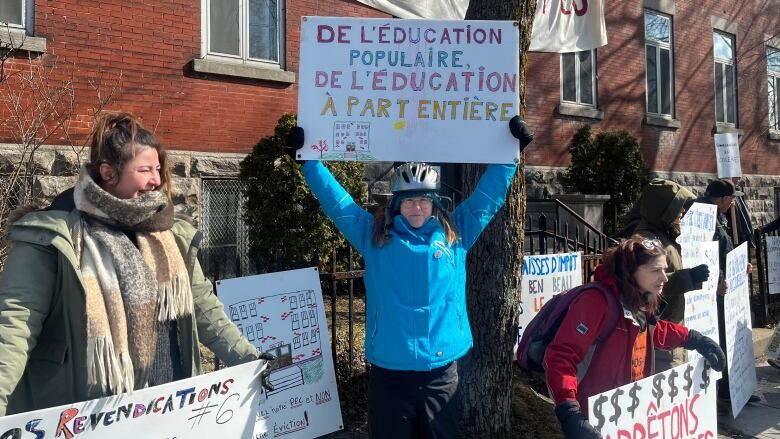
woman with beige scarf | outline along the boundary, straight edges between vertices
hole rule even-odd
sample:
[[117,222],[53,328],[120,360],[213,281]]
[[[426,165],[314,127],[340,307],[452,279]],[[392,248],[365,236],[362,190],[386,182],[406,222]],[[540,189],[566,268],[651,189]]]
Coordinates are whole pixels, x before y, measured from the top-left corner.
[[40,409],[139,389],[197,375],[201,372],[199,341],[230,366],[258,359],[260,354],[228,319],[196,260],[200,236],[188,222],[175,219],[170,194],[171,179],[165,152],[158,140],[129,113],[111,113],[97,119],[90,141],[90,162],[86,165],[75,187],[59,195],[48,209],[28,213],[12,225],[10,235],[13,245],[0,280],[0,415]]

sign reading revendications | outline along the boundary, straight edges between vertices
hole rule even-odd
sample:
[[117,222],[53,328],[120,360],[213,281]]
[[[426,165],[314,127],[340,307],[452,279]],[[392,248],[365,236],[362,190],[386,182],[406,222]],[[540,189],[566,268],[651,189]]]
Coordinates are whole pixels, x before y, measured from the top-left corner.
[[615,389],[588,398],[589,421],[601,434],[604,439],[673,438],[688,438],[717,439],[717,422],[716,379],[712,375],[712,371],[702,358]]
[[102,438],[123,439],[140,438],[161,439],[215,437],[226,438],[253,438],[258,401],[265,395],[258,378],[263,366],[257,361],[192,378],[119,395],[4,417],[0,417],[0,437],[11,439],[38,438]]
[[340,405],[319,280],[319,271],[315,268],[301,269],[218,281],[217,288],[226,312],[248,340],[262,352],[270,352],[277,357],[271,364],[270,382],[275,387],[261,399],[254,432],[255,438],[270,438],[283,436],[292,439],[306,439],[321,436],[343,428]]
[[518,330],[515,348],[519,342],[525,328],[537,314],[546,301],[557,294],[582,284],[582,252],[573,252],[572,253],[524,256],[522,272],[520,311],[518,325]]
[[508,122],[519,111],[519,42],[518,29],[512,21],[467,21],[339,18],[333,17],[302,17],[299,80],[298,124],[305,129],[305,143],[297,158],[305,160],[359,160],[495,163],[513,163],[518,157],[518,143],[509,133]]

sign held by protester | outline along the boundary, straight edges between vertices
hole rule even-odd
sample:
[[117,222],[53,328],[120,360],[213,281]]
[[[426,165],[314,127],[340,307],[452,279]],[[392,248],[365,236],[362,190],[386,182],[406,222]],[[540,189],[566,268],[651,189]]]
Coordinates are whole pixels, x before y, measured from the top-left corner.
[[680,234],[675,241],[681,246],[683,259],[685,259],[685,252],[689,249],[694,249],[687,244],[691,244],[712,241],[716,229],[717,213],[717,206],[710,204],[697,202],[692,204],[680,221]]
[[770,294],[780,294],[780,236],[766,236],[767,252],[767,260],[768,290]]
[[321,17],[302,17],[299,80],[298,124],[305,129],[306,141],[298,156],[301,160],[413,161],[479,163],[514,163],[518,157],[518,143],[509,131],[508,122],[519,110],[519,30],[512,21],[392,20]]
[[522,268],[521,296],[517,338],[515,345],[515,350],[520,340],[524,330],[546,302],[554,295],[578,286],[582,285],[582,252],[572,252],[571,253],[524,256]]
[[315,438],[343,428],[340,405],[319,280],[319,272],[315,267],[218,281],[217,288],[227,314],[246,338],[262,352],[275,354],[270,381],[275,390],[267,392],[260,401],[254,433],[256,438],[268,438],[282,436],[289,438]]
[[80,438],[95,438],[130,439],[142,437],[169,438],[201,437],[254,438],[256,406],[264,393],[258,378],[263,366],[259,360],[200,376],[119,395],[4,417],[0,417],[0,438],[46,437],[70,439],[76,436]]
[[716,381],[708,364],[702,358],[615,389],[590,397],[588,401],[590,424],[599,431],[604,439],[647,438],[666,438],[677,437],[711,439],[717,439],[717,416]]
[[742,177],[741,167],[739,145],[739,139],[737,133],[721,133],[714,135],[714,139],[716,152],[717,168],[718,178]]
[[724,298],[725,331],[727,344],[728,374],[731,399],[732,415],[736,418],[755,390],[757,385],[752,337],[752,324],[751,319],[747,269],[748,259],[746,241],[726,255],[726,276],[728,284],[728,291]]
[[[719,264],[719,244],[716,240],[696,243],[687,243],[682,246],[683,254],[682,260],[684,268],[691,268],[703,264],[707,265],[711,274],[707,281],[703,282],[701,289],[685,293],[685,303],[684,324],[687,328],[696,330],[719,344],[719,332],[716,295],[717,295]],[[696,361],[701,355],[695,351],[687,351],[688,361]],[[720,379],[720,373],[713,371],[714,379]]]

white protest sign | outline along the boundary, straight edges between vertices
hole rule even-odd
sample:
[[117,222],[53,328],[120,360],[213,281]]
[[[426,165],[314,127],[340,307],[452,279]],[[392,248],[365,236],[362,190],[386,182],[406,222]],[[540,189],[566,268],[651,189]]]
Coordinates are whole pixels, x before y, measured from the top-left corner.
[[711,375],[712,371],[703,359],[681,365],[669,370],[600,394],[592,396],[588,399],[589,413],[589,422],[599,431],[604,439],[677,438],[717,439],[717,410],[715,378]]
[[713,204],[701,203],[692,203],[692,205],[680,221],[680,234],[675,241],[680,245],[682,250],[683,263],[685,259],[685,252],[689,249],[693,249],[688,244],[712,241],[716,229],[717,213],[717,206]]
[[767,252],[767,262],[768,288],[769,294],[780,294],[780,236],[766,236]]
[[714,139],[716,152],[717,170],[718,178],[742,177],[741,167],[739,145],[739,141],[737,133],[723,133],[714,135]]
[[726,331],[729,386],[733,418],[737,417],[757,386],[752,337],[752,329],[747,271],[748,256],[746,242],[734,249],[726,255],[726,274],[728,285],[728,291],[724,299],[724,312]]
[[306,142],[297,157],[302,160],[415,161],[438,162],[514,163],[518,157],[518,141],[509,133],[508,122],[518,111],[519,36],[517,27],[512,21],[473,21],[361,19],[326,17],[301,17],[298,124],[305,129]]
[[524,329],[537,314],[546,301],[557,294],[582,284],[582,252],[572,252],[572,253],[524,256],[522,271],[520,311],[515,350],[521,338]]
[[269,379],[275,389],[260,401],[254,438],[269,438],[283,435],[288,438],[314,438],[343,428],[340,405],[319,280],[319,273],[315,267],[218,281],[217,288],[226,312],[248,340],[262,352],[269,352],[277,356]]
[[263,393],[258,376],[262,369],[260,360],[196,377],[119,395],[4,417],[0,417],[0,437],[10,439],[54,437],[70,439],[76,436],[80,438],[102,438],[123,439],[146,438],[163,439],[207,437],[236,438],[253,438],[257,405]]
[[[710,271],[710,275],[707,281],[703,282],[701,289],[685,293],[685,303],[684,324],[687,328],[696,330],[719,344],[719,333],[716,296],[717,292],[719,265],[719,244],[716,240],[697,243],[688,243],[682,246],[683,252],[683,268],[689,268],[706,263]],[[687,353],[689,361],[696,361],[701,355],[694,350]],[[720,372],[713,372],[715,380],[720,378]]]

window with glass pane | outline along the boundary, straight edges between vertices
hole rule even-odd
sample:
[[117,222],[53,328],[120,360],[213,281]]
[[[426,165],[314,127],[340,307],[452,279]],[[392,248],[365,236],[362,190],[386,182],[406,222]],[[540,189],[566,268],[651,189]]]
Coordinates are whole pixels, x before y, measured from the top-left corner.
[[645,31],[646,81],[646,101],[648,113],[669,116],[673,116],[674,110],[674,90],[673,79],[672,32],[671,17],[660,14],[646,9],[644,17]]
[[714,68],[715,88],[715,113],[717,122],[725,124],[736,125],[737,118],[736,79],[734,55],[734,39],[732,35],[727,34],[715,31],[713,35]]
[[22,26],[24,25],[24,4],[25,0],[0,0],[0,23],[11,25]]
[[234,57],[252,61],[280,63],[281,0],[209,0],[209,30],[208,34],[209,54],[213,55]]
[[595,50],[584,51],[561,54],[561,100],[567,102],[571,102],[584,105],[595,106],[596,102],[595,91]]
[[780,49],[767,48],[768,91],[769,107],[769,128],[776,130],[780,130]]

